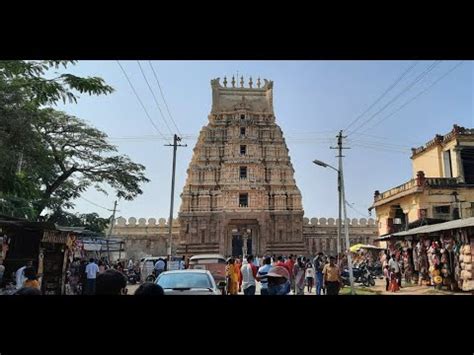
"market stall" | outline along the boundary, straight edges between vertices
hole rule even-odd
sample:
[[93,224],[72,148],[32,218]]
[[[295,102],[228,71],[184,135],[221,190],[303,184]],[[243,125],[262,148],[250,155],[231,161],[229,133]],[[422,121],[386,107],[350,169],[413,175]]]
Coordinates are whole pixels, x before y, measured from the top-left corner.
[[31,222],[26,220],[0,215],[1,256],[1,261],[5,268],[4,274],[0,285],[1,293],[6,294],[13,293],[16,289],[16,279],[15,275],[16,271],[30,262],[35,270],[38,270],[40,266],[40,244],[45,230],[54,229],[54,224],[43,222]]
[[472,252],[474,248],[474,216],[466,219],[461,219],[433,225],[419,227],[407,231],[396,233],[383,237],[387,242],[389,253],[395,255],[402,262],[402,266],[412,272],[411,278],[420,285],[429,285],[454,291],[460,289],[464,291],[474,291],[474,282],[472,272]]

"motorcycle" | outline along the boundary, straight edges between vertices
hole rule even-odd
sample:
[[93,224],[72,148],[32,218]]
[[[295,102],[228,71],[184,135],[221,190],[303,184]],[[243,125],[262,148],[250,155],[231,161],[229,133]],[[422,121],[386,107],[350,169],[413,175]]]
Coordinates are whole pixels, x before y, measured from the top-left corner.
[[140,273],[135,270],[131,269],[127,271],[127,279],[130,284],[136,284],[140,279]]
[[[375,281],[374,277],[365,264],[363,264],[358,267],[353,268],[353,275],[355,283],[361,283],[367,287],[371,286],[375,286]],[[350,285],[349,269],[345,269],[341,274],[341,278],[345,287]]]
[[162,271],[159,272],[155,269],[154,269],[151,274],[146,277],[145,281],[148,282],[152,282],[154,283],[156,279],[157,279],[159,275]]

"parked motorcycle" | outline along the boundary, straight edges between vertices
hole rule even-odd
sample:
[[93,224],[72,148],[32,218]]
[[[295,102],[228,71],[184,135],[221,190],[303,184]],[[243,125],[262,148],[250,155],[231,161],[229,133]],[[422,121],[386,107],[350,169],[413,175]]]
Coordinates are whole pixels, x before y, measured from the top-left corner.
[[135,284],[140,281],[140,273],[135,270],[131,269],[129,270],[127,270],[127,279],[130,284]]
[[[367,287],[371,286],[375,286],[375,281],[374,277],[365,264],[363,264],[358,267],[353,268],[353,275],[355,283],[361,283]],[[350,284],[349,270],[345,269],[341,274],[341,278],[345,286],[349,286]]]

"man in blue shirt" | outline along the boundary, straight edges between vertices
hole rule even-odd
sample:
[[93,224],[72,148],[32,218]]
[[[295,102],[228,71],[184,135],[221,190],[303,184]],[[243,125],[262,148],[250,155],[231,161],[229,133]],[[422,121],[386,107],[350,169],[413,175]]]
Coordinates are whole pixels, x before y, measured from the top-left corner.
[[154,266],[155,271],[156,275],[157,278],[165,269],[166,264],[165,264],[164,260],[160,258],[161,259],[158,259]]
[[257,273],[257,280],[261,282],[261,287],[260,294],[263,295],[268,295],[268,281],[266,276],[271,268],[272,268],[271,263],[271,259],[268,255],[264,258],[263,265],[259,269]]

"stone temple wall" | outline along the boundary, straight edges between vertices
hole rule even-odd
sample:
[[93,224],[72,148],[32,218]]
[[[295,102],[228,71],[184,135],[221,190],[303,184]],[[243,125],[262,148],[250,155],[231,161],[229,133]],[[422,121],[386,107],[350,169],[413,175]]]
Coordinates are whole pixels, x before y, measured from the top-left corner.
[[[168,237],[169,227],[168,221],[164,218],[157,219],[153,218],[148,219],[131,217],[127,221],[123,216],[116,219],[113,231],[113,235],[119,237],[124,238],[125,242],[126,257],[137,259],[148,255],[159,256],[163,256],[167,254]],[[336,254],[337,218],[303,218],[304,255],[313,255],[320,251],[326,254]],[[351,245],[360,243],[367,244],[373,244],[374,238],[377,237],[377,230],[375,222],[373,218],[367,219],[363,218],[361,219],[353,219],[348,221]],[[179,238],[180,227],[178,219],[173,220],[172,240],[173,250],[176,250],[182,243]]]

